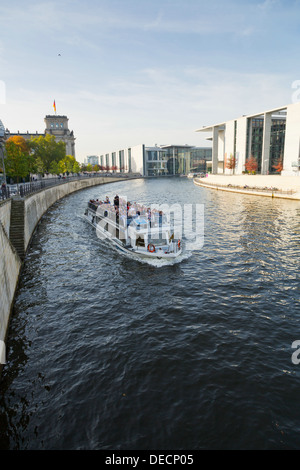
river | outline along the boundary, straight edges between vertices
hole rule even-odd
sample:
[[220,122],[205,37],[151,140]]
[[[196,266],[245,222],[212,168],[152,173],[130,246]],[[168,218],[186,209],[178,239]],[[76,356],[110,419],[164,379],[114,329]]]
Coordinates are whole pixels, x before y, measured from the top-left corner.
[[[26,257],[11,319],[6,348],[7,361],[1,377],[0,449],[91,449],[118,450],[145,449],[169,450],[190,449],[300,449],[300,409],[299,405],[300,365],[291,343],[299,339],[300,306],[299,271],[300,245],[300,206],[298,202],[231,193],[201,188],[184,178],[123,181],[86,189],[58,201],[43,217],[34,235]],[[168,264],[139,262],[116,252],[96,236],[95,230],[81,218],[89,198],[113,198],[115,194],[124,195],[131,201],[201,205],[204,209],[204,245],[186,250],[180,260]]]

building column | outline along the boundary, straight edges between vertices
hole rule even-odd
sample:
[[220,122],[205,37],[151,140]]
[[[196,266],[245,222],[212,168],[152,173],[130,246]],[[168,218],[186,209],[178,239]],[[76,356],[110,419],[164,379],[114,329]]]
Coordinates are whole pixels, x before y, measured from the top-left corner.
[[272,113],[265,113],[264,116],[263,142],[262,151],[261,170],[261,174],[265,175],[268,174],[269,169],[270,149],[271,130],[272,120]]
[[218,130],[219,130],[218,126],[214,126],[216,127],[213,127],[212,148],[212,174],[218,174]]

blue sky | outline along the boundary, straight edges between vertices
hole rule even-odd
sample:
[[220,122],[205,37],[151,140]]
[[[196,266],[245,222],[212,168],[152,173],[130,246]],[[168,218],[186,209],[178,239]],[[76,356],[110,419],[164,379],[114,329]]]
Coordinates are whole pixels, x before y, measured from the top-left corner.
[[293,82],[299,79],[300,0],[209,0],[88,0],[32,1],[11,0],[0,5],[0,118],[11,131],[44,132],[44,115],[53,113],[53,102],[55,98],[58,114],[66,114],[69,118],[69,126],[76,136],[76,157],[81,162],[86,155],[97,155],[142,143],[147,145],[168,144],[210,145],[203,134],[194,132],[202,126],[289,104],[293,101]]

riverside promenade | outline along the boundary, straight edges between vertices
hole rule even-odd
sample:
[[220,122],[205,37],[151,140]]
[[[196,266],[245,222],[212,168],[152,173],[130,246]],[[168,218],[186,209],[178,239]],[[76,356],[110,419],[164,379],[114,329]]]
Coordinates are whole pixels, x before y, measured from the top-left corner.
[[209,175],[203,178],[194,178],[194,184],[200,186],[222,191],[236,192],[251,195],[263,196],[274,198],[282,198],[296,200],[300,200],[300,176],[263,175],[246,175]]

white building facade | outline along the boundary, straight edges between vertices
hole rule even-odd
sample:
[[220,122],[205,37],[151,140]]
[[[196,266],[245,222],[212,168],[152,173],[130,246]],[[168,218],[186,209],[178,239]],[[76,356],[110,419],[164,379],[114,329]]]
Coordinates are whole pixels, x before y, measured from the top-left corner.
[[152,176],[167,176],[186,175],[190,172],[192,168],[197,168],[202,171],[207,171],[207,162],[211,162],[212,155],[212,151],[211,147],[206,147],[200,148],[187,145],[167,145],[148,147],[142,144],[136,146],[120,150],[102,154],[99,160],[100,168],[105,170],[114,172],[137,173],[145,177]]
[[201,128],[196,132],[208,132],[212,135],[207,139],[212,141],[212,174],[241,174],[245,172],[254,172],[258,174],[266,174],[299,175],[300,165],[300,103],[295,103],[286,106],[242,117],[229,121]]
[[143,144],[132,147],[101,154],[99,158],[99,162],[100,168],[110,172],[133,173],[137,173],[143,175],[144,149],[144,145]]

